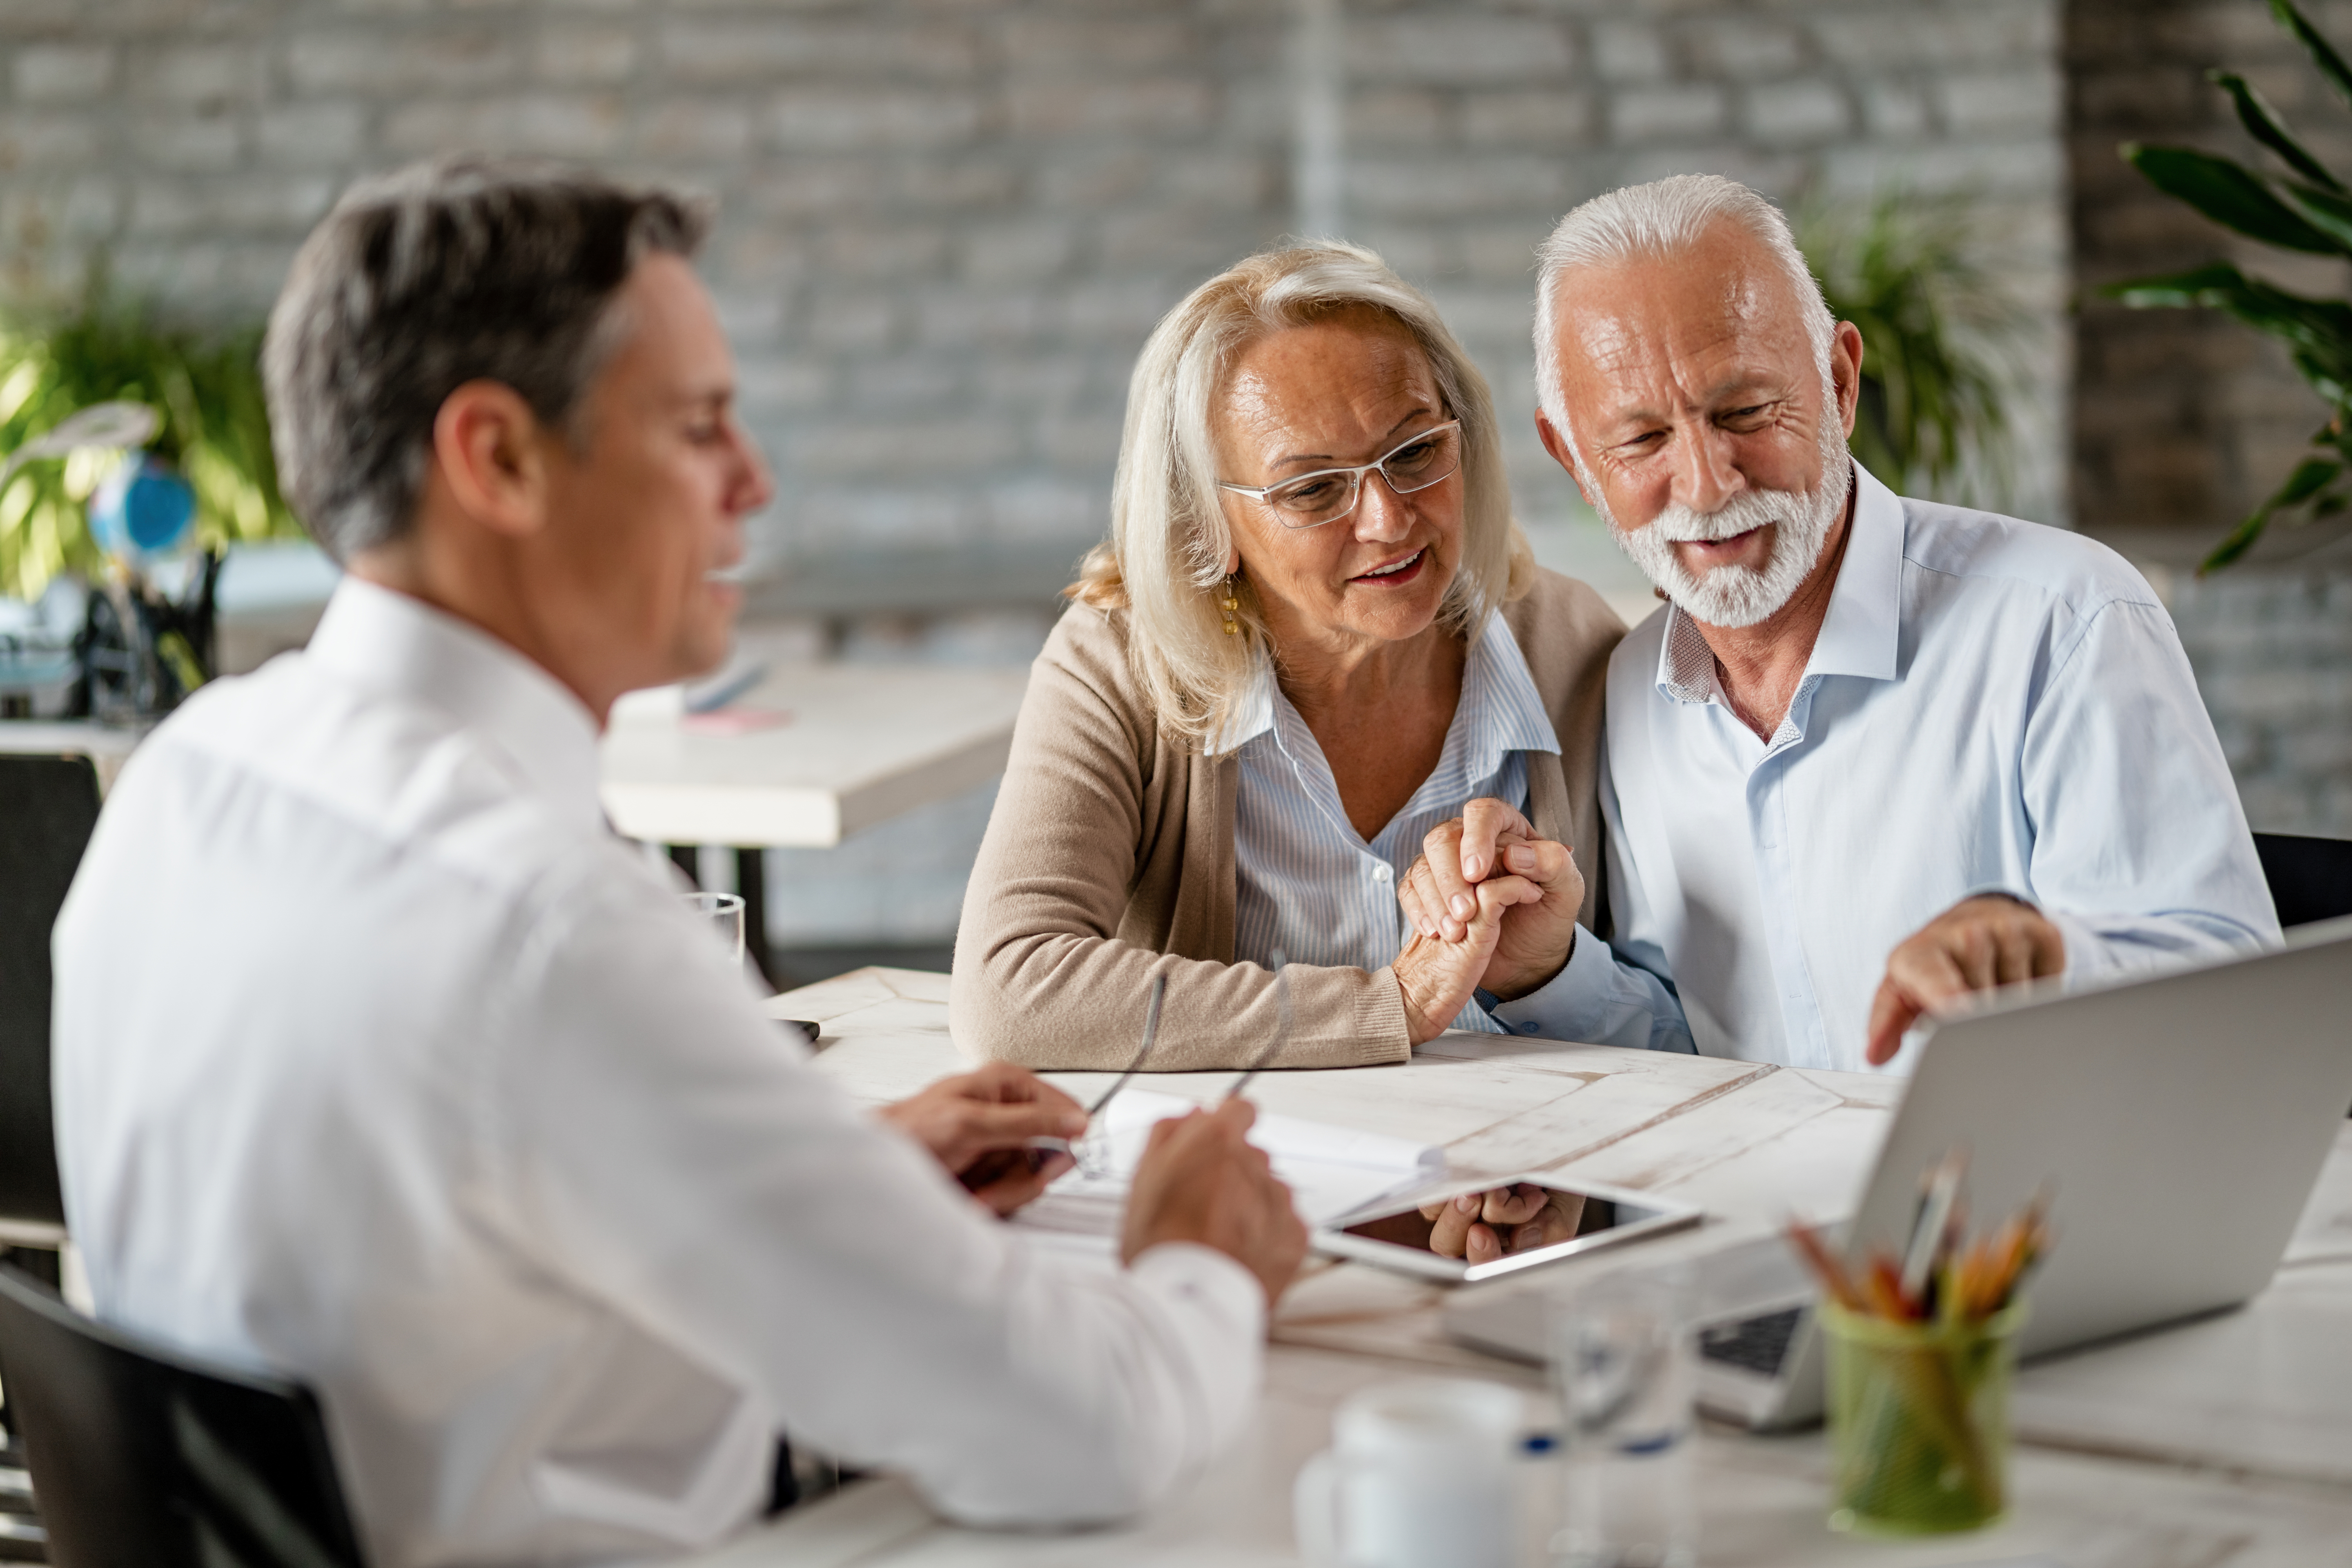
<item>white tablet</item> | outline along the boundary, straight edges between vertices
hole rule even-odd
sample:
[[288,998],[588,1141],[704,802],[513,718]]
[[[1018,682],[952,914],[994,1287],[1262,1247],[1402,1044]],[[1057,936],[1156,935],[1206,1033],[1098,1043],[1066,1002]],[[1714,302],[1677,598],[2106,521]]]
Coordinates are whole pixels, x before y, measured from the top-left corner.
[[[1462,1192],[1423,1201],[1440,1213],[1425,1215],[1420,1203],[1383,1211],[1337,1228],[1315,1230],[1311,1244],[1323,1253],[1433,1279],[1474,1282],[1694,1225],[1703,1211],[1686,1203],[1593,1183],[1533,1175],[1499,1181],[1475,1190],[1483,1201],[1477,1220],[1442,1213]],[[1439,1251],[1441,1242],[1450,1250],[1474,1241],[1481,1261]],[[1472,1224],[1484,1234],[1473,1237],[1463,1233]]]

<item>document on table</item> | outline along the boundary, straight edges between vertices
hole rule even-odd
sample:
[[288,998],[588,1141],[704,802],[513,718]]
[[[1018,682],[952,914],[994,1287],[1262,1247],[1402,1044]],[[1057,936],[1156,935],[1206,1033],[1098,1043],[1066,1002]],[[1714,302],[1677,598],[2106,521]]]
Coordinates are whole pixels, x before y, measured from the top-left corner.
[[[1357,1212],[1438,1183],[1446,1173],[1443,1147],[1270,1113],[1260,1113],[1249,1141],[1268,1154],[1275,1173],[1291,1187],[1296,1210],[1309,1226],[1328,1226]],[[1013,1217],[1012,1223],[1042,1239],[1095,1254],[1114,1250],[1130,1181],[1155,1122],[1198,1108],[1196,1101],[1147,1090],[1128,1089],[1106,1110],[1099,1136],[1108,1140],[1108,1157],[1098,1176],[1074,1169]]]

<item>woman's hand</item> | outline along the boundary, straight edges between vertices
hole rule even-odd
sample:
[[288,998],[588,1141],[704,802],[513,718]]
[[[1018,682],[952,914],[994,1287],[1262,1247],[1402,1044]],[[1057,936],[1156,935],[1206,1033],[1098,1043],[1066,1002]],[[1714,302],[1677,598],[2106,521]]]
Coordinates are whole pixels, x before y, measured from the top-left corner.
[[1444,1031],[1478,987],[1491,965],[1507,910],[1541,900],[1543,891],[1527,878],[1505,876],[1478,883],[1465,893],[1474,911],[1468,921],[1454,921],[1462,935],[1455,939],[1418,934],[1410,939],[1392,965],[1401,988],[1411,1045],[1417,1046]]
[[1470,802],[1462,817],[1442,824],[1425,836],[1423,854],[1399,885],[1398,899],[1406,919],[1423,938],[1460,942],[1467,937],[1463,910],[1475,908],[1473,889],[1497,878],[1523,881],[1540,891],[1538,899],[1512,900],[1477,984],[1507,1001],[1528,993],[1549,982],[1569,961],[1586,887],[1568,847],[1538,837],[1521,814],[1499,799],[1483,798]]
[[1074,1100],[1022,1068],[992,1061],[972,1072],[939,1079],[908,1099],[880,1108],[877,1114],[920,1143],[983,1205],[999,1215],[1008,1215],[1038,1195],[1050,1183],[1072,1166],[1068,1156],[1056,1152],[1034,1158],[1026,1140],[1043,1135],[1074,1140],[1085,1132],[1088,1118]]

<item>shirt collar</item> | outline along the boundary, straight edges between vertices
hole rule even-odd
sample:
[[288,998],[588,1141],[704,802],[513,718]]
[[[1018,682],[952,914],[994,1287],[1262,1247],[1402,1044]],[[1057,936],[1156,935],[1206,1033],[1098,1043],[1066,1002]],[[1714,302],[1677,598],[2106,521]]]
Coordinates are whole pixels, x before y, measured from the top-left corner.
[[[1524,655],[1509,627],[1500,616],[1489,616],[1484,631],[1471,646],[1465,660],[1457,711],[1467,716],[1468,757],[1475,776],[1484,777],[1499,767],[1504,754],[1516,750],[1559,753],[1559,742]],[[1228,754],[1259,735],[1276,731],[1276,700],[1280,696],[1271,659],[1262,650],[1246,689],[1227,713],[1209,745],[1209,755]]]
[[538,665],[499,639],[416,599],[345,574],[308,646],[307,657],[368,689],[413,699],[437,709],[491,743],[524,787],[583,826],[601,829],[604,819],[598,786],[598,732],[593,717],[580,699]]
[[[1853,516],[1829,606],[1808,664],[1807,676],[1843,675],[1890,680],[1897,676],[1901,582],[1906,522],[1900,499],[1859,463],[1853,463]],[[1706,702],[1719,692],[1714,656],[1696,625],[1677,605],[1669,604],[1655,682],[1663,694],[1685,702]]]

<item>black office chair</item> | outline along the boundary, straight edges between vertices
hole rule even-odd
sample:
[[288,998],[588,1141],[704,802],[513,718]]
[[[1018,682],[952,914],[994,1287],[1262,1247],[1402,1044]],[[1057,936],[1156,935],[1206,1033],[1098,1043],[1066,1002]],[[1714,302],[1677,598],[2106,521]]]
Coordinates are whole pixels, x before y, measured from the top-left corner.
[[364,1568],[317,1400],[299,1384],[215,1368],[151,1346],[75,1313],[44,1285],[19,1270],[0,1265],[0,1380],[16,1410],[49,1543],[50,1562],[58,1568]]
[[2256,833],[2252,837],[2282,926],[2293,927],[2352,914],[2352,841],[2317,837]]
[[87,756],[0,755],[0,1237],[18,1242],[62,1228],[64,1215],[56,1163],[50,1103],[49,1051],[51,978],[50,933],[98,817],[100,799],[95,769]]

